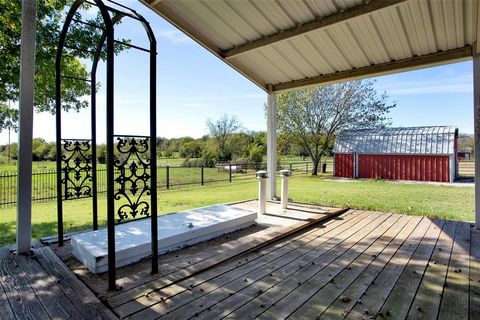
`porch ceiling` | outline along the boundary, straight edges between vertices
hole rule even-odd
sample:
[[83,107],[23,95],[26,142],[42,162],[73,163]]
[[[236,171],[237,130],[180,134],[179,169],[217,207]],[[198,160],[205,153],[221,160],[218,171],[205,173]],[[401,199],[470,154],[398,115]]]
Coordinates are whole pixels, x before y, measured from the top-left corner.
[[312,0],[212,1],[172,0],[140,0],[145,4],[225,62],[266,91],[280,91],[321,84],[398,72],[470,59],[473,54],[480,53],[477,43],[480,32],[478,1],[470,0]]

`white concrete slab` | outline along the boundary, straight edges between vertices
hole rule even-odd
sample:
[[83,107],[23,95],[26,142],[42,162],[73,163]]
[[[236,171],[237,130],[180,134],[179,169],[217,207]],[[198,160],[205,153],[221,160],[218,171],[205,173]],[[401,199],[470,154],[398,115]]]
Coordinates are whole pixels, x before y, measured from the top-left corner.
[[[215,205],[207,207],[195,209],[158,217],[158,245],[160,254],[210,239],[253,225],[258,214],[250,210],[224,205]],[[150,220],[149,218],[117,225],[115,229],[116,263],[117,267],[128,265],[150,255],[151,245]],[[107,271],[108,254],[107,245],[107,229],[102,229],[72,236],[71,241],[74,256],[78,259],[93,273],[99,273]]]

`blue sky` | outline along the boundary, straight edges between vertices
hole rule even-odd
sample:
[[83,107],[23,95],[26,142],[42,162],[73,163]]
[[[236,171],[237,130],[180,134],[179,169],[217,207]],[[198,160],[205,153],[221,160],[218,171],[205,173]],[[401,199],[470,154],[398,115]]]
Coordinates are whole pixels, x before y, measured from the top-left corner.
[[[185,136],[200,137],[207,133],[205,122],[209,118],[214,119],[225,113],[236,115],[242,123],[244,128],[250,130],[266,130],[263,106],[267,98],[263,91],[165,21],[159,16],[134,0],[122,0],[138,11],[150,22],[158,40],[157,97],[157,127],[158,135],[170,138]],[[394,126],[410,126],[451,124],[457,126],[462,133],[473,133],[472,88],[472,66],[471,61],[375,78],[378,90],[386,91],[392,101],[397,101],[397,107],[390,114]],[[148,134],[148,55],[142,51],[131,50],[116,57],[116,104],[116,134]],[[63,136],[69,138],[89,138],[89,109],[78,113],[64,114]],[[54,115],[44,113],[34,115],[34,137],[41,137],[48,141],[55,141]],[[133,21],[129,21],[122,24],[116,31],[117,38],[130,38],[133,44],[144,46],[148,43],[141,26]],[[101,109],[98,113],[98,141],[104,143],[105,121],[104,114]],[[103,88],[98,95],[99,107],[104,103],[105,98]],[[8,135],[6,131],[0,134],[0,143],[6,143]],[[99,67],[99,82],[104,78],[104,64]],[[12,141],[16,141],[16,134],[12,133]]]

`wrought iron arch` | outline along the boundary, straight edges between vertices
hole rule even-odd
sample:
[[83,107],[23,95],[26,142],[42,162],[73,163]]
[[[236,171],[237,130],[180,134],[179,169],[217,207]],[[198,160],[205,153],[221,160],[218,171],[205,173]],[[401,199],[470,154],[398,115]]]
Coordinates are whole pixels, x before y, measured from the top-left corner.
[[[94,231],[98,228],[96,135],[96,72],[106,41],[106,120],[107,154],[107,227],[109,290],[116,290],[115,259],[115,200],[121,199],[130,206],[122,205],[117,212],[121,220],[130,213],[134,218],[137,214],[151,217],[151,273],[158,273],[158,248],[156,146],[156,41],[155,36],[147,20],[135,11],[115,1],[106,0],[127,11],[108,6],[101,0],[77,0],[71,7],[67,14],[60,36],[56,59],[56,121],[57,187],[58,245],[63,246],[63,200],[88,196],[92,196],[93,226]],[[115,43],[150,53],[150,76],[150,129],[149,136],[115,136],[114,130],[114,48]],[[68,78],[80,81],[89,81],[91,85],[91,139],[62,139],[61,130],[61,113],[62,109],[61,78]],[[91,79],[78,79],[61,73],[61,63],[67,35],[71,24],[74,20],[103,30],[92,60]],[[132,18],[142,24],[150,42],[150,48],[146,49],[127,43],[115,40],[114,26],[124,18]],[[92,25],[73,18],[83,3],[98,7],[104,22],[104,27]],[[114,149],[116,144],[119,154],[126,154],[125,160],[115,158]],[[132,195],[137,197],[132,200],[126,192],[127,186]],[[140,197],[150,195],[150,204]],[[115,191],[115,183],[120,187]],[[110,13],[115,14],[111,18]],[[118,141],[115,145],[115,137]],[[87,182],[91,182],[91,186]]]

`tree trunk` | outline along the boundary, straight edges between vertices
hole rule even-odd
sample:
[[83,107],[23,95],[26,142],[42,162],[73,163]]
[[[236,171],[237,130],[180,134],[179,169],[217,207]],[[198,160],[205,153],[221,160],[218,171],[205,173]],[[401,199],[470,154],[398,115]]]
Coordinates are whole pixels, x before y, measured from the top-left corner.
[[312,175],[318,175],[318,168],[320,161],[320,159],[313,159],[313,164]]

